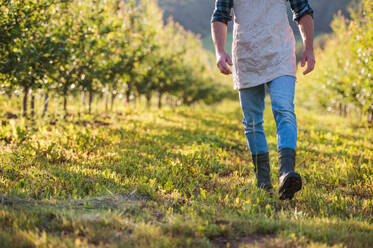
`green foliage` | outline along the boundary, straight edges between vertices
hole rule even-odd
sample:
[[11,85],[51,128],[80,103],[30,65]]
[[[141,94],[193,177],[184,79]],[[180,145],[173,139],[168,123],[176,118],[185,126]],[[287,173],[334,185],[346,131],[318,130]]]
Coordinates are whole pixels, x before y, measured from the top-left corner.
[[12,86],[20,86],[25,88],[38,87],[40,82],[44,77],[46,72],[50,69],[50,65],[49,61],[52,59],[54,51],[54,45],[50,37],[45,37],[44,32],[46,28],[45,23],[50,17],[48,9],[54,1],[12,1],[2,0],[0,10],[0,28],[2,31],[0,37],[0,70],[3,80],[8,80]]
[[299,101],[312,105],[311,101],[315,103],[319,102],[322,108],[330,110],[337,110],[341,111],[341,106],[345,109],[355,110],[367,116],[372,122],[373,106],[373,59],[373,10],[372,1],[368,0],[364,0],[357,9],[351,13],[351,20],[347,20],[340,14],[336,16],[332,24],[334,33],[326,43],[324,49],[320,49],[317,54],[317,67],[311,76],[303,79],[302,88],[300,91]]
[[[1,71],[2,91],[9,94],[21,87],[24,94],[23,105],[24,115],[27,115],[27,106],[29,90],[44,89],[46,93],[55,92],[64,98],[63,108],[67,114],[67,98],[81,91],[89,93],[89,111],[90,113],[94,94],[100,97],[105,96],[106,102],[111,94],[112,106],[116,96],[125,97],[128,103],[130,99],[145,95],[150,102],[153,93],[158,93],[160,107],[165,95],[171,96],[188,105],[201,100],[210,103],[220,101],[224,94],[214,92],[230,91],[216,82],[216,75],[198,37],[186,31],[171,19],[164,25],[162,13],[157,4],[150,0],[136,1],[119,1],[115,0],[99,1],[71,0],[73,1],[4,1],[1,7],[1,27],[3,31],[0,39]],[[34,105],[32,97],[32,109]]]

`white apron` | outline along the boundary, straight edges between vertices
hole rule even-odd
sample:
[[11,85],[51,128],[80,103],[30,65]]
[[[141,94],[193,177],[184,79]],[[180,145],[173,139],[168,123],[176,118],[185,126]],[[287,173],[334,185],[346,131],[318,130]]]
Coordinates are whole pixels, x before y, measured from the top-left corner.
[[286,0],[234,0],[234,27],[232,52],[233,56],[233,70],[234,88],[239,89],[248,88],[269,82],[280,76],[287,75],[296,76],[295,40],[293,32],[288,21]]

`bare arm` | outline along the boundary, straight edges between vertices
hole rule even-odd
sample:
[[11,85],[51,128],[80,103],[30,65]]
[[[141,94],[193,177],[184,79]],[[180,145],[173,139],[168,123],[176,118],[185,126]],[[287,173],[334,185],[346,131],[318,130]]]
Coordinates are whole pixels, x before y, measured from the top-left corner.
[[226,41],[227,31],[227,26],[225,23],[221,22],[212,22],[211,26],[212,34],[212,38],[213,38],[216,55],[217,61],[217,67],[219,68],[220,72],[227,75],[232,73],[230,69],[227,64],[227,63],[231,66],[233,65],[232,61],[230,57],[225,51],[224,49]]
[[301,66],[304,67],[307,61],[307,69],[302,73],[305,75],[313,71],[315,64],[315,60],[313,44],[314,32],[314,25],[313,18],[309,15],[304,15],[299,21],[299,27],[302,37],[305,49],[302,55],[301,62]]

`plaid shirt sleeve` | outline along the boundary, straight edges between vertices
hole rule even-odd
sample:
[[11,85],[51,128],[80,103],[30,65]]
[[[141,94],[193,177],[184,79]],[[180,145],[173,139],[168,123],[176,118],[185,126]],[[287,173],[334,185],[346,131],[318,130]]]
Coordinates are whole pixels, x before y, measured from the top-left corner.
[[[227,24],[228,22],[232,20],[231,14],[231,10],[233,6],[233,1],[235,0],[216,0],[215,9],[212,16],[211,22],[222,22]],[[312,16],[313,18],[313,11],[309,4],[308,0],[289,0],[292,12],[293,12],[293,17],[294,21],[299,22],[299,21],[304,15],[308,14]]]
[[222,22],[226,24],[228,24],[228,22],[232,20],[231,11],[231,10],[233,6],[233,0],[216,0],[215,8],[214,12],[212,16],[211,22]]
[[293,20],[297,22],[298,23],[301,18],[302,17],[307,14],[311,15],[313,18],[313,11],[308,2],[308,0],[289,0],[292,12],[293,12]]

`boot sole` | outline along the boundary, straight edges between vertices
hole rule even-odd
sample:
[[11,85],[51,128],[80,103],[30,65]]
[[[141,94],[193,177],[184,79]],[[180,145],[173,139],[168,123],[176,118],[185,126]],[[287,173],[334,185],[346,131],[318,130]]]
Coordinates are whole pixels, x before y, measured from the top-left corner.
[[295,193],[301,190],[302,186],[302,181],[301,177],[298,173],[294,172],[290,172],[285,178],[282,184],[279,189],[280,200],[284,200],[288,199],[291,200],[294,196]]

